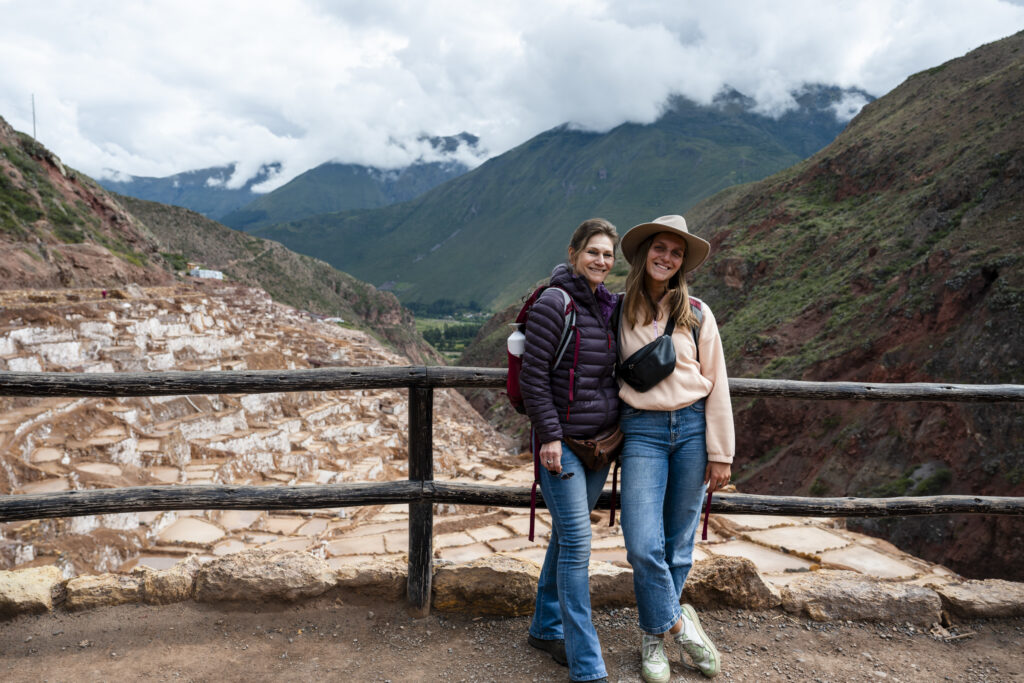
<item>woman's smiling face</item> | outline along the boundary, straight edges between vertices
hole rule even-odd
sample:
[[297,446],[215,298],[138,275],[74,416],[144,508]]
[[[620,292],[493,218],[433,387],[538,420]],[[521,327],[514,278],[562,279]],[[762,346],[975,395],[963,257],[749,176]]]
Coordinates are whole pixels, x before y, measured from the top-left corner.
[[645,271],[648,278],[655,283],[666,284],[680,269],[683,263],[686,249],[685,241],[672,233],[664,232],[655,235],[647,254]]
[[614,263],[614,246],[612,241],[606,234],[594,234],[579,253],[570,253],[570,258],[575,272],[586,279],[592,291],[604,281]]

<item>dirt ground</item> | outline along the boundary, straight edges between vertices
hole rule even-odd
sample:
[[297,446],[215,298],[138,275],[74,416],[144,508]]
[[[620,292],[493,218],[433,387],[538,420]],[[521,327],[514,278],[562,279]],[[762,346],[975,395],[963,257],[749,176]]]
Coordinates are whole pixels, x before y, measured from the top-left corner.
[[[225,607],[185,603],[162,607],[130,605],[79,613],[58,612],[0,622],[0,681],[258,681],[281,680],[368,681],[568,681],[568,670],[524,643],[529,618],[489,618],[437,613],[419,621],[408,617],[401,603],[320,601],[303,604]],[[723,652],[723,671],[718,681],[1024,681],[1024,619],[963,622],[949,627],[950,641],[905,624],[816,623],[777,612],[722,610],[702,613],[703,624]],[[595,618],[611,681],[640,681],[638,658],[639,636],[634,609],[597,610]],[[678,663],[676,651],[670,651],[674,681],[699,681],[703,677]]]

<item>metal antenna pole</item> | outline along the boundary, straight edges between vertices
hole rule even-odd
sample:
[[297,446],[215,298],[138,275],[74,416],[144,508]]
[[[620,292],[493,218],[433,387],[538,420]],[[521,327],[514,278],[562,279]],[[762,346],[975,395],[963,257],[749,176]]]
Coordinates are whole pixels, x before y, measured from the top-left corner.
[[36,139],[36,118],[34,96],[34,92],[31,96],[32,108],[33,133],[33,138]]

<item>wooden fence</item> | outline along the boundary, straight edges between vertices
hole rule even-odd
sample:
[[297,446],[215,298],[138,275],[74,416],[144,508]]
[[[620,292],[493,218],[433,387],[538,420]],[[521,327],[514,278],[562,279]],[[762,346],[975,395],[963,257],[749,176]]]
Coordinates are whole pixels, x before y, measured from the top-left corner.
[[[29,373],[0,371],[0,396],[47,397],[109,397],[255,393],[397,388],[409,389],[409,472],[407,481],[292,487],[220,486],[147,486],[0,497],[0,522],[121,512],[193,509],[303,509],[403,503],[409,504],[409,558],[408,597],[411,613],[423,616],[430,612],[433,505],[439,503],[510,507],[529,507],[529,488],[433,482],[433,390],[439,388],[505,386],[504,369],[408,366],[404,367],[324,368],[310,370],[128,373]],[[943,496],[880,498],[823,498],[720,494],[713,503],[715,513],[822,516],[876,516],[969,513],[1024,515],[1024,499],[986,496]],[[815,400],[982,402],[1024,402],[1024,385],[885,384],[745,379],[729,379],[733,397],[764,397]],[[597,506],[608,508],[610,494],[605,491]]]

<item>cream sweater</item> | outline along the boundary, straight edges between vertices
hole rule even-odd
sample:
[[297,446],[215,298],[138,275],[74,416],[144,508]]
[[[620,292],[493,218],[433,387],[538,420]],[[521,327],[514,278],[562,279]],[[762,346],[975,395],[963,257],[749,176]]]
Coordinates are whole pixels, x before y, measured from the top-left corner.
[[[710,308],[705,302],[702,306],[703,319],[699,336],[701,362],[697,363],[692,329],[677,325],[672,336],[676,357],[675,369],[671,375],[646,392],[638,392],[620,379],[619,398],[633,408],[648,410],[671,411],[686,407],[705,397],[706,441],[709,461],[731,463],[735,452],[735,435],[724,353],[716,320]],[[625,359],[664,332],[668,305],[663,301],[659,308],[657,321],[638,328],[629,325],[624,315],[622,319],[621,344],[619,348],[620,359]]]

